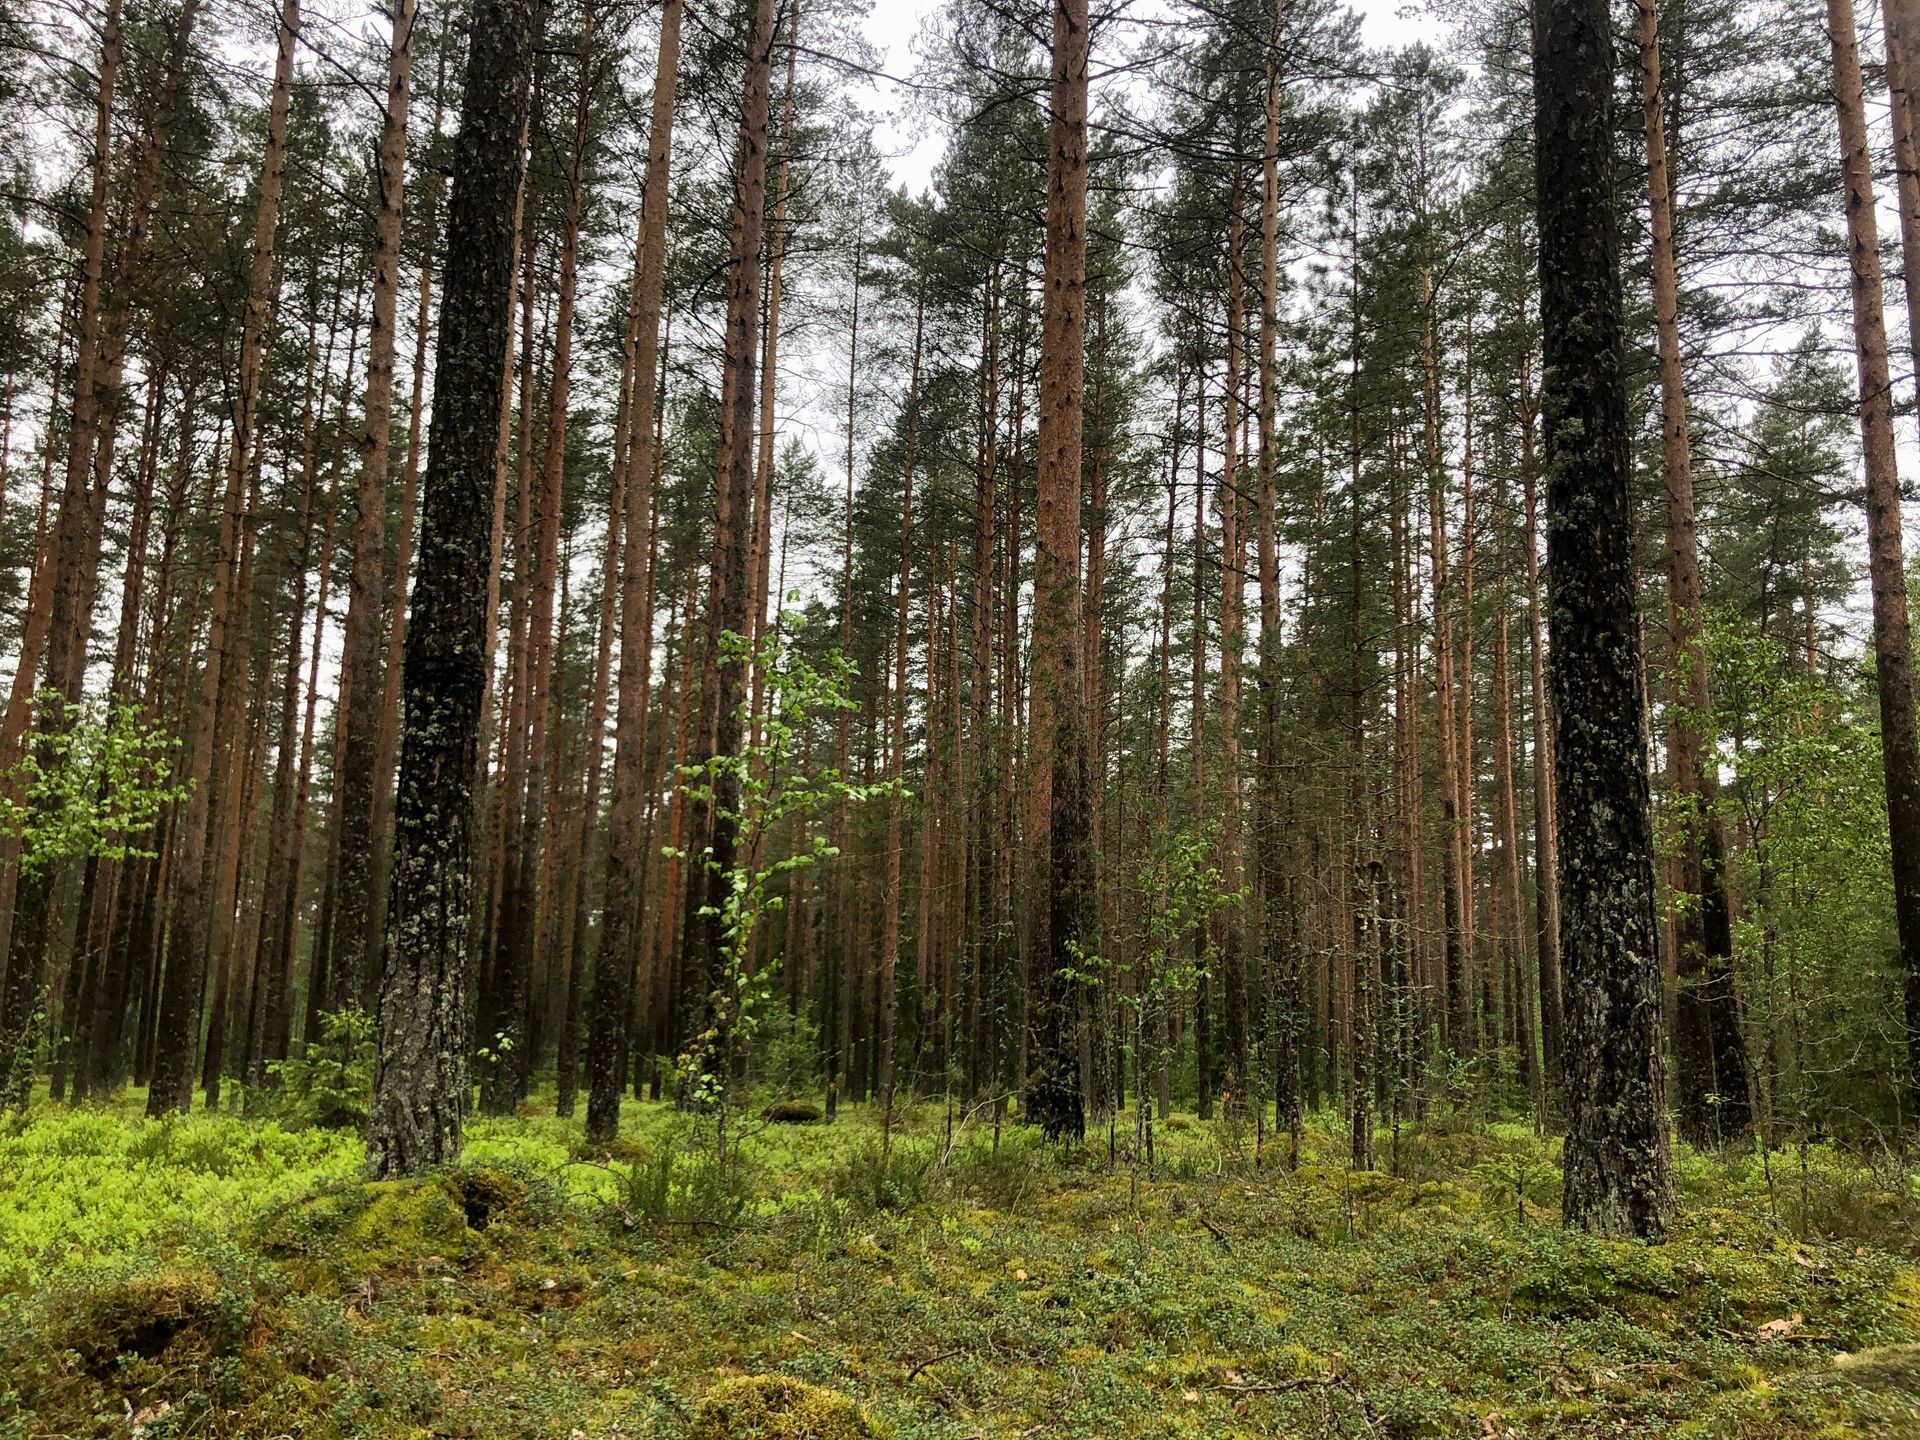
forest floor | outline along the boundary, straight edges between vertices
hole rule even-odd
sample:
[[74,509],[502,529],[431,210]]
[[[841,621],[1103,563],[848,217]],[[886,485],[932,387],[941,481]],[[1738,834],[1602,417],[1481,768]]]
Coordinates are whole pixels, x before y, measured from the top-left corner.
[[1681,1155],[1682,1211],[1668,1241],[1652,1246],[1567,1235],[1557,1226],[1555,1146],[1514,1122],[1381,1133],[1377,1172],[1347,1169],[1334,1117],[1311,1130],[1298,1174],[1246,1128],[1178,1116],[1157,1131],[1157,1166],[1134,1165],[1130,1116],[1064,1157],[1011,1126],[999,1137],[930,1103],[903,1116],[883,1159],[878,1117],[851,1107],[834,1126],[754,1124],[723,1166],[666,1106],[634,1106],[612,1152],[586,1153],[546,1098],[515,1118],[477,1122],[461,1169],[415,1183],[364,1183],[354,1136],[215,1114],[149,1123],[131,1096],[116,1108],[72,1113],[45,1103],[0,1129],[0,1435],[682,1437],[699,1398],[724,1377],[782,1372],[851,1395],[893,1436],[1920,1436],[1920,1182],[1818,1148],[1771,1157]]

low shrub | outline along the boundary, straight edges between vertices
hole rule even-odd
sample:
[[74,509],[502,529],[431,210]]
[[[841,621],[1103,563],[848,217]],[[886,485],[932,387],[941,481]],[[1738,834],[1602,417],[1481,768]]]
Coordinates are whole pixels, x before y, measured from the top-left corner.
[[826,1388],[783,1375],[763,1375],[726,1380],[713,1387],[694,1410],[684,1440],[886,1440],[888,1433],[852,1400]]

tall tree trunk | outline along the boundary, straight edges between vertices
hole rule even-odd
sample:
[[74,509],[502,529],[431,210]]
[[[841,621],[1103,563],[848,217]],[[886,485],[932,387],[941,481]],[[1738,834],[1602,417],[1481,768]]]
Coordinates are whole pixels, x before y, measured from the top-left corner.
[[381,585],[386,539],[390,443],[408,119],[417,0],[397,0],[393,6],[386,103],[377,160],[378,198],[374,229],[371,329],[369,333],[359,478],[341,662],[345,733],[338,787],[331,973],[345,1004],[359,1008],[372,1000],[380,948],[374,832],[377,755],[382,712],[375,699],[382,689]]
[[[776,22],[776,0],[756,0],[747,48],[734,172],[723,371],[715,461],[716,506],[703,640],[701,698],[692,763],[705,771],[712,760],[737,757],[742,739],[738,702],[744,677],[744,660],[722,654],[724,635],[745,636],[748,601],[747,554],[754,474],[755,367],[759,348],[760,296],[758,256],[764,229],[770,101],[770,69]],[[713,996],[727,978],[726,938],[718,912],[724,887],[738,857],[738,780],[731,770],[712,776],[710,795],[695,794],[691,805],[685,951],[687,971],[682,989],[681,1040],[691,1041],[722,1020],[711,1050],[697,1060],[713,1078],[729,1076],[735,1039],[731,1017],[718,1013]]]
[[[595,12],[586,9],[581,40],[581,72],[563,206],[558,269],[559,288],[552,321],[553,350],[539,487],[533,510],[532,561],[522,705],[526,719],[524,769],[525,800],[518,817],[518,836],[510,838],[506,896],[496,966],[498,1005],[486,1042],[501,1046],[480,1087],[482,1108],[491,1114],[509,1114],[527,1094],[535,1038],[531,1019],[540,952],[543,881],[548,878],[548,812],[555,730],[555,606],[564,515],[565,452],[570,394],[580,228],[593,78],[591,55]],[[531,433],[522,428],[522,457],[530,453]]]
[[1549,1093],[1561,1080],[1563,1016],[1560,951],[1559,874],[1553,752],[1554,725],[1547,682],[1538,530],[1539,506],[1535,444],[1537,401],[1524,354],[1519,378],[1526,585],[1527,589],[1530,714],[1532,741],[1535,848],[1534,859],[1538,983],[1542,1038],[1542,1056]]
[[[388,605],[389,623],[383,665],[380,722],[376,740],[372,830],[375,852],[373,931],[384,952],[386,911],[391,871],[393,838],[391,828],[400,720],[400,696],[419,481],[423,448],[421,443],[428,344],[431,331],[434,260],[439,237],[440,170],[435,166],[424,178],[423,231],[426,236],[416,302],[406,457]],[[428,144],[438,139],[443,115],[447,46],[442,44],[436,68],[433,111]]]
[[[1206,405],[1206,365],[1203,351],[1196,372],[1195,417],[1195,491],[1192,576],[1190,726],[1191,783],[1195,839],[1204,836],[1207,830],[1205,685],[1206,663],[1205,623]],[[1194,987],[1192,997],[1196,1083],[1196,1110],[1200,1119],[1211,1119],[1216,1088],[1212,1036],[1212,972],[1209,960],[1209,918],[1203,910],[1192,925]]]
[[1281,779],[1278,669],[1281,643],[1276,491],[1278,384],[1277,351],[1279,291],[1283,282],[1278,248],[1279,186],[1280,35],[1287,0],[1275,0],[1264,76],[1258,420],[1259,443],[1257,544],[1261,615],[1258,681],[1260,708],[1256,761],[1255,871],[1262,907],[1262,960],[1274,993],[1275,1125],[1288,1131],[1288,1167],[1296,1167],[1302,1121],[1300,1086],[1300,987],[1297,956],[1288,948],[1280,793]]
[[1669,765],[1682,834],[1676,914],[1678,983],[1674,1034],[1679,1130],[1695,1145],[1736,1138],[1749,1128],[1751,1117],[1746,1056],[1734,990],[1731,917],[1726,878],[1724,825],[1718,812],[1717,762],[1712,755],[1710,682],[1702,639],[1702,582],[1695,514],[1688,415],[1677,315],[1678,283],[1661,91],[1662,77],[1656,0],[1636,0],[1641,76],[1642,114],[1648,161],[1652,274],[1659,373],[1668,568],[1668,629],[1672,674],[1668,708]]
[[[506,460],[515,410],[519,437],[514,467],[513,577],[504,666],[498,681],[500,701],[493,796],[474,868],[485,886],[474,918],[481,931],[482,957],[477,1013],[479,1039],[493,1057],[479,1083],[489,1097],[500,1084],[501,1060],[498,1044],[503,993],[514,983],[502,972],[510,962],[517,934],[523,810],[527,791],[530,606],[535,584],[534,449],[538,309],[535,302],[538,232],[530,220],[520,229],[516,257],[519,291],[519,324],[508,340],[510,356],[517,336],[519,344],[515,404],[502,409],[494,514],[497,521],[505,522]],[[495,617],[503,574],[505,537],[497,531],[490,556],[488,614]],[[491,683],[481,706],[483,728],[493,721]],[[529,172],[522,177],[520,212],[525,220],[525,194],[533,182]],[[539,106],[536,74],[534,109]]]
[[1652,1238],[1663,1232],[1673,1199],[1664,1118],[1661,1000],[1646,743],[1639,712],[1642,683],[1631,525],[1631,450],[1624,379],[1617,227],[1612,183],[1614,38],[1606,0],[1540,0],[1533,41],[1548,517],[1552,678],[1557,724],[1556,779],[1563,874],[1561,939],[1567,989],[1565,1052],[1567,1113],[1563,1213],[1569,1227]]
[[1473,363],[1473,314],[1466,316],[1462,365],[1461,561],[1459,627],[1455,633],[1458,659],[1458,699],[1455,713],[1459,729],[1456,745],[1460,857],[1462,952],[1467,972],[1469,1005],[1476,975],[1480,991],[1478,1022],[1473,1031],[1474,1043],[1484,1053],[1496,1052],[1500,1043],[1498,1007],[1493,970],[1479,955],[1478,893],[1475,863],[1477,848],[1475,793],[1478,770],[1473,721],[1473,660],[1476,535]]
[[[924,332],[924,293],[916,301],[915,338],[905,413],[906,426],[891,700],[888,775],[889,785],[879,985],[881,1041],[877,1083],[888,1117],[892,1114],[897,1035],[897,965],[901,938],[902,878],[902,834],[913,528],[913,487],[919,440],[919,399],[922,340]],[[928,634],[928,690],[931,699],[933,636]],[[928,900],[923,892],[919,900],[923,910]]]
[[290,1001],[292,960],[299,903],[299,840],[294,827],[302,668],[308,580],[313,558],[312,520],[314,505],[313,425],[316,351],[310,318],[302,426],[304,458],[296,508],[290,568],[293,584],[288,623],[288,637],[266,853],[264,920],[259,947],[255,996],[244,1075],[250,1096],[259,1093],[270,1077],[269,1064],[286,1057],[276,1052],[277,1018]]
[[[121,51],[121,0],[108,0],[103,24],[88,219],[83,252],[73,397],[67,438],[69,449],[51,548],[35,567],[9,710],[5,760],[11,763],[13,745],[32,719],[42,731],[41,755],[52,760],[51,735],[69,721],[62,711],[79,700],[85,660],[73,656],[77,630],[83,653],[86,618],[80,611],[83,550],[91,541],[89,477],[98,401],[96,386],[101,335],[101,301],[112,146],[111,127]],[[0,1101],[14,1108],[23,1108],[31,1091],[33,1030],[50,945],[56,866],[18,868],[0,1005]],[[45,653],[45,688],[59,693],[61,710],[38,709],[35,687]]]
[[[306,828],[311,799],[321,655],[334,573],[335,535],[344,465],[342,447],[336,438],[329,470],[321,540],[313,638],[308,666],[299,773],[296,781],[293,828],[294,853],[304,865]],[[328,903],[329,864],[323,859],[318,910],[321,922],[310,944],[308,979],[303,1018],[303,1043],[311,1044],[321,1036],[322,1016],[337,1011],[340,1003],[329,982]],[[366,288],[364,276],[355,293],[349,327],[346,373],[350,378],[355,372],[360,334],[361,307]],[[348,385],[343,385],[335,403],[334,429],[343,431],[349,402]],[[322,402],[325,398],[325,376],[331,372],[332,337],[331,322],[327,358],[323,365]],[[336,694],[335,761],[342,736]],[[314,461],[303,442],[303,468],[310,468]],[[291,877],[297,905],[299,874]]]
[[[1220,690],[1224,812],[1221,840],[1221,870],[1227,892],[1236,895],[1242,890],[1241,822],[1241,711],[1244,634],[1245,540],[1239,480],[1244,321],[1244,232],[1240,178],[1235,174],[1226,228],[1227,258],[1226,371],[1224,388],[1220,506],[1222,525]],[[1243,907],[1235,902],[1222,912],[1221,968],[1223,985],[1224,1073],[1221,1079],[1230,1105],[1239,1113],[1248,1113],[1251,1075]]]
[[534,0],[481,0],[474,10],[455,164],[418,573],[409,623],[404,680],[405,711],[397,802],[390,954],[380,989],[374,1093],[368,1136],[369,1165],[381,1177],[411,1174],[458,1158],[469,1095],[470,833],[489,618],[485,612],[492,523],[491,503],[512,295],[515,198],[520,183],[534,40]]
[[[767,236],[766,320],[764,327],[755,475],[753,527],[750,555],[749,639],[757,645],[770,618],[777,617],[782,597],[769,594],[771,559],[771,506],[776,434],[775,416],[784,260],[788,241],[787,211],[794,144],[794,100],[799,42],[799,2],[795,0],[789,21],[787,68],[782,106],[781,151],[774,205]],[[752,664],[751,747],[760,747],[765,685],[764,668],[757,659]]]
[[1430,260],[1423,253],[1418,272],[1422,317],[1421,350],[1424,378],[1424,448],[1428,494],[1434,675],[1436,776],[1441,798],[1444,949],[1443,1039],[1459,1060],[1472,1045],[1473,1005],[1468,977],[1470,937],[1467,933],[1463,825],[1457,719],[1446,512],[1446,481],[1441,441],[1442,422],[1437,300]]
[[1920,1116],[1920,742],[1916,727],[1909,613],[1893,423],[1892,389],[1886,337],[1871,158],[1851,0],[1827,0],[1843,172],[1864,463],[1875,659],[1896,916],[1904,978],[1911,1116]]
[[647,859],[644,849],[645,780],[648,744],[647,705],[652,644],[650,595],[654,584],[647,550],[653,504],[655,392],[659,362],[670,160],[682,0],[663,0],[636,268],[633,379],[628,466],[628,516],[620,578],[620,666],[608,849],[590,1023],[587,1134],[594,1140],[607,1140],[617,1132],[633,974],[645,951],[636,949]]
[[1909,344],[1920,372],[1920,319],[1920,270],[1920,108],[1920,36],[1920,0],[1885,0],[1882,6],[1903,259],[1903,275],[1909,322]]
[[[649,518],[644,512],[636,517],[626,513],[629,478],[624,458],[616,458],[610,496],[596,628],[596,641],[587,712],[582,730],[586,769],[581,802],[571,826],[568,894],[565,906],[568,928],[562,958],[560,1028],[556,1052],[556,1116],[571,1119],[577,1099],[583,988],[582,960],[588,923],[588,867],[593,851],[593,836],[598,827],[614,634],[617,622],[616,602],[624,527],[637,523],[645,529]],[[623,428],[616,425],[617,441],[625,451]]]
[[1497,928],[1497,946],[1506,982],[1510,987],[1508,1010],[1515,1017],[1514,1038],[1520,1057],[1520,1079],[1538,1099],[1543,1097],[1534,1047],[1531,997],[1522,977],[1527,960],[1521,890],[1510,633],[1512,595],[1509,565],[1508,487],[1504,476],[1496,502],[1497,530],[1496,550],[1498,611],[1494,639],[1493,676],[1495,713],[1495,758],[1500,856],[1498,901],[1504,924]]
[[1048,182],[1036,477],[1037,525],[1028,740],[1032,783],[1049,797],[1044,833],[1026,836],[1027,850],[1041,870],[1034,892],[1045,908],[1034,917],[1038,965],[1029,1007],[1028,1113],[1049,1139],[1080,1138],[1085,1128],[1074,1027],[1082,942],[1091,929],[1092,872],[1085,688],[1081,678],[1080,519],[1084,369],[1089,31],[1086,0],[1053,0]]
[[[849,1048],[845,1013],[851,948],[848,921],[846,866],[837,864],[831,874],[827,905],[828,959],[823,1000],[822,1063],[826,1119],[832,1121],[837,1114],[841,1076]],[[852,274],[846,416],[844,438],[844,492],[840,594],[839,648],[844,657],[852,654],[852,602],[857,386],[860,346],[860,307],[865,216],[863,210],[856,213]],[[843,708],[836,713],[834,774],[849,775],[851,715]],[[844,797],[836,802],[831,819],[832,844],[844,856],[849,848],[849,813]]]
[[[66,1001],[61,1010],[68,1065],[55,1064],[54,1087],[57,1093],[65,1069],[71,1069],[71,1097],[78,1104],[101,1067],[95,1064],[97,1026],[105,1020],[105,1032],[97,1038],[118,1052],[121,1032],[117,1019],[124,1004],[125,954],[112,945],[112,891],[125,881],[131,865],[112,862],[102,884],[97,856],[82,891],[98,903],[99,923],[94,923],[93,906],[81,904],[79,942],[69,960]],[[151,526],[153,490],[161,453],[161,433],[167,377],[162,363],[150,374],[139,461],[136,469],[108,699],[111,706],[135,704],[137,684],[135,665]],[[183,436],[175,481],[183,487],[187,462],[187,445]],[[107,1016],[103,1000],[116,995],[112,1017]]]
[[252,469],[256,409],[266,360],[273,307],[273,249],[284,177],[286,129],[300,16],[298,0],[284,0],[279,20],[277,52],[253,237],[222,512],[220,519],[206,655],[194,715],[190,777],[195,782],[176,835],[166,960],[147,1113],[155,1117],[190,1106],[208,959],[216,874],[209,872],[208,851],[219,839],[214,777],[223,694],[238,698],[227,666],[234,660],[244,608],[235,573],[244,545],[243,488]]

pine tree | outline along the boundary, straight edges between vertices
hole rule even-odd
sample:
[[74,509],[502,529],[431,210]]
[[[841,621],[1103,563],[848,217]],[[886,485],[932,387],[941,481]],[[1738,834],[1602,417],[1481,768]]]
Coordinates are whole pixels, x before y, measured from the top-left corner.
[[1079,1139],[1085,1130],[1075,1028],[1077,987],[1088,958],[1081,948],[1089,932],[1092,868],[1079,576],[1086,258],[1088,14],[1084,0],[1054,0],[1039,420],[1036,487],[1038,518],[1028,736],[1035,788],[1048,797],[1044,835],[1027,837],[1035,879],[1036,986],[1029,1000],[1030,1061],[1026,1109],[1049,1139]]
[[392,946],[380,988],[373,1106],[368,1131],[369,1162],[379,1176],[411,1174],[458,1158],[468,1104],[468,1006],[473,980],[469,943],[471,795],[477,764],[492,515],[488,498],[496,462],[513,272],[515,194],[520,186],[534,42],[534,0],[481,0],[473,14],[454,168],[428,465],[425,482],[419,569],[408,626],[391,919]]
[[1641,667],[1629,513],[1630,451],[1624,380],[1617,228],[1612,181],[1613,47],[1609,10],[1602,0],[1541,0],[1535,26],[1536,173],[1543,342],[1551,649],[1565,1010],[1564,1217],[1571,1227],[1652,1238],[1663,1232],[1672,1201],[1665,1123],[1661,1007],[1646,744],[1640,721]]

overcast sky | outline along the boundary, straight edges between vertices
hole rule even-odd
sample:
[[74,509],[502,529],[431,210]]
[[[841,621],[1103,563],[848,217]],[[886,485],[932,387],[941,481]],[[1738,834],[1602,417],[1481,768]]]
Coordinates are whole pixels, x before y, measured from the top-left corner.
[[[878,139],[890,158],[895,180],[917,191],[925,184],[948,138],[944,133],[915,133],[901,86],[877,82],[875,103],[882,116]],[[916,65],[912,44],[924,17],[938,10],[944,0],[874,0],[865,25],[867,37],[883,55],[882,70],[889,75],[909,75]],[[1369,46],[1398,46],[1421,38],[1436,39],[1441,27],[1426,7],[1405,4],[1402,0],[1348,0],[1348,8],[1360,14],[1364,39]]]

